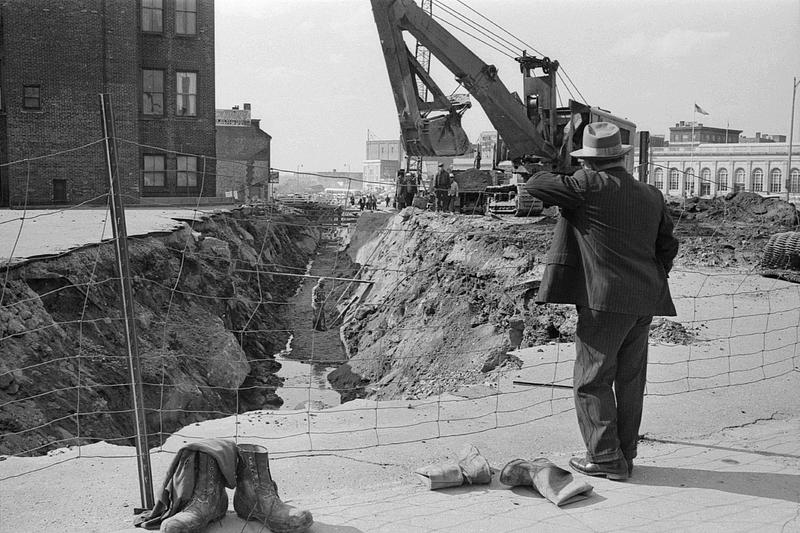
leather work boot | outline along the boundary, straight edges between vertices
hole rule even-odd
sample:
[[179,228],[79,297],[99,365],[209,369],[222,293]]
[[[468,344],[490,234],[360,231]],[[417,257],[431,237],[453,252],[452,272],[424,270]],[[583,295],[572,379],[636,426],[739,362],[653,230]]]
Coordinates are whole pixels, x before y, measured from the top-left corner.
[[538,458],[532,461],[520,459],[511,460],[502,470],[499,478],[501,483],[511,486],[528,486],[532,487],[543,496],[558,506],[569,504],[589,497],[593,487],[582,480],[575,480],[572,475],[566,470],[557,466],[546,458]]
[[249,444],[238,444],[239,455],[237,465],[237,484],[234,496],[234,508],[239,517],[246,520],[255,520],[265,525],[274,533],[300,533],[306,531],[313,523],[313,518],[310,512],[297,509],[281,501],[277,492],[277,487],[270,474],[267,449],[261,446]]
[[630,470],[627,462],[624,458],[609,462],[596,463],[591,461],[587,456],[583,458],[574,458],[570,459],[569,464],[572,469],[580,473],[591,476],[604,476],[610,480],[622,481],[627,480],[630,476]]
[[195,485],[192,497],[188,504],[179,512],[161,523],[160,531],[167,533],[193,533],[201,531],[211,522],[226,516],[228,505],[228,498],[224,485],[224,481],[216,461],[213,457],[205,453],[198,452],[196,456],[197,460]]
[[468,444],[462,448],[459,454],[457,463],[445,463],[425,466],[415,472],[426,478],[431,490],[460,486],[464,484],[487,484],[491,482],[492,472],[487,460],[483,457],[475,446]]
[[483,457],[475,446],[471,445],[466,445],[460,452],[458,464],[462,473],[465,482],[469,484],[486,484],[491,483],[492,474],[490,466],[487,460]]

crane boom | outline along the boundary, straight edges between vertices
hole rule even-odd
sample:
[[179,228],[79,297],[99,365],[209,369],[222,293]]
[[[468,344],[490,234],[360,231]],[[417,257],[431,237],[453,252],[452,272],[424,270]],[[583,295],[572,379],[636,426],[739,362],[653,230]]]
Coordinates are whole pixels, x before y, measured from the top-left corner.
[[[558,154],[554,145],[545,138],[528,115],[525,104],[509,91],[497,75],[496,67],[485,63],[466,47],[412,0],[371,0],[373,12],[393,91],[401,127],[401,134],[408,153],[412,155],[461,155],[469,150],[469,144],[459,118],[468,105],[451,101],[416,60],[403,40],[403,31],[408,32],[448,69],[455,75],[457,80],[481,105],[490,121],[507,146],[511,157],[536,156],[549,161],[555,160]],[[415,76],[430,90],[433,102],[421,100],[415,81]],[[431,116],[434,111],[441,114]]]

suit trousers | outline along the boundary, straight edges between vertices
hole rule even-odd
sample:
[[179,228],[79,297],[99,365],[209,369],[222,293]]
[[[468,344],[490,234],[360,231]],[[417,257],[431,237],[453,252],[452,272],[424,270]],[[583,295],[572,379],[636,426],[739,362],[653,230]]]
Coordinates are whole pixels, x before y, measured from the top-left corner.
[[640,316],[594,310],[578,305],[578,320],[576,332],[576,358],[573,377],[574,397],[579,428],[586,446],[588,458],[593,462],[605,462],[625,458],[630,460],[636,457],[639,426],[641,422],[646,375],[649,328],[653,316]]

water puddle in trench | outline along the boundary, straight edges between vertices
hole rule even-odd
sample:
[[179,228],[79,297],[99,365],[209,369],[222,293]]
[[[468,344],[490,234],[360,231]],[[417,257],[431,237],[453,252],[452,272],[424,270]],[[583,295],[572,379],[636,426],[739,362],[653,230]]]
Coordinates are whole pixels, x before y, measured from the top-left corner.
[[[328,331],[320,332],[312,329],[311,292],[319,276],[334,278],[348,278],[354,273],[353,267],[346,255],[339,252],[339,240],[331,239],[321,244],[316,255],[307,265],[306,274],[312,276],[304,279],[286,307],[287,323],[291,325],[292,331],[284,349],[274,357],[282,366],[277,375],[284,379],[284,385],[275,392],[285,401],[280,409],[304,409],[309,407],[317,409],[335,406],[341,403],[341,397],[331,386],[327,379],[328,374],[340,364],[346,362],[346,353],[339,335],[339,324],[332,325]],[[348,284],[330,278],[327,285],[328,297],[326,308],[329,319],[336,314],[335,301]]]
[[292,344],[294,336],[290,335],[285,349],[275,355],[275,359],[282,365],[277,375],[284,379],[284,385],[275,392],[285,401],[280,409],[303,409],[309,406],[314,409],[331,407],[340,404],[340,395],[331,388],[326,375],[337,367],[305,362],[288,358],[292,351]]

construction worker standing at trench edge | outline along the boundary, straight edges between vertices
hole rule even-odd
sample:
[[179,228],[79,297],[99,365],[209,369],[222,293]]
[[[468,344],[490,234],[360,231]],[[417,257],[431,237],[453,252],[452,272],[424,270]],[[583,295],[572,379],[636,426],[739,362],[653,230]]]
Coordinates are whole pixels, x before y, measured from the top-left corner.
[[447,209],[448,205],[448,192],[450,184],[449,174],[445,168],[443,163],[438,163],[438,171],[435,177],[433,187],[434,185],[434,192],[436,200],[436,211],[443,211]]
[[637,181],[624,169],[624,156],[633,147],[621,144],[619,128],[612,123],[598,122],[586,125],[583,134],[583,147],[570,154],[582,160],[584,167],[571,176],[542,172],[535,173],[526,184],[527,191],[547,204],[559,206],[561,215],[555,229],[536,303],[575,303],[578,312],[573,387],[578,424],[587,450],[585,457],[571,458],[570,467],[583,474],[617,480],[627,480],[632,473],[642,413],[646,373],[649,328],[653,315],[676,316],[668,285],[668,274],[678,250],[678,243],[673,234],[673,224],[660,191],[653,186]]
[[448,211],[456,213],[458,209],[459,191],[459,187],[458,183],[453,175],[450,175],[450,183],[448,191]]

